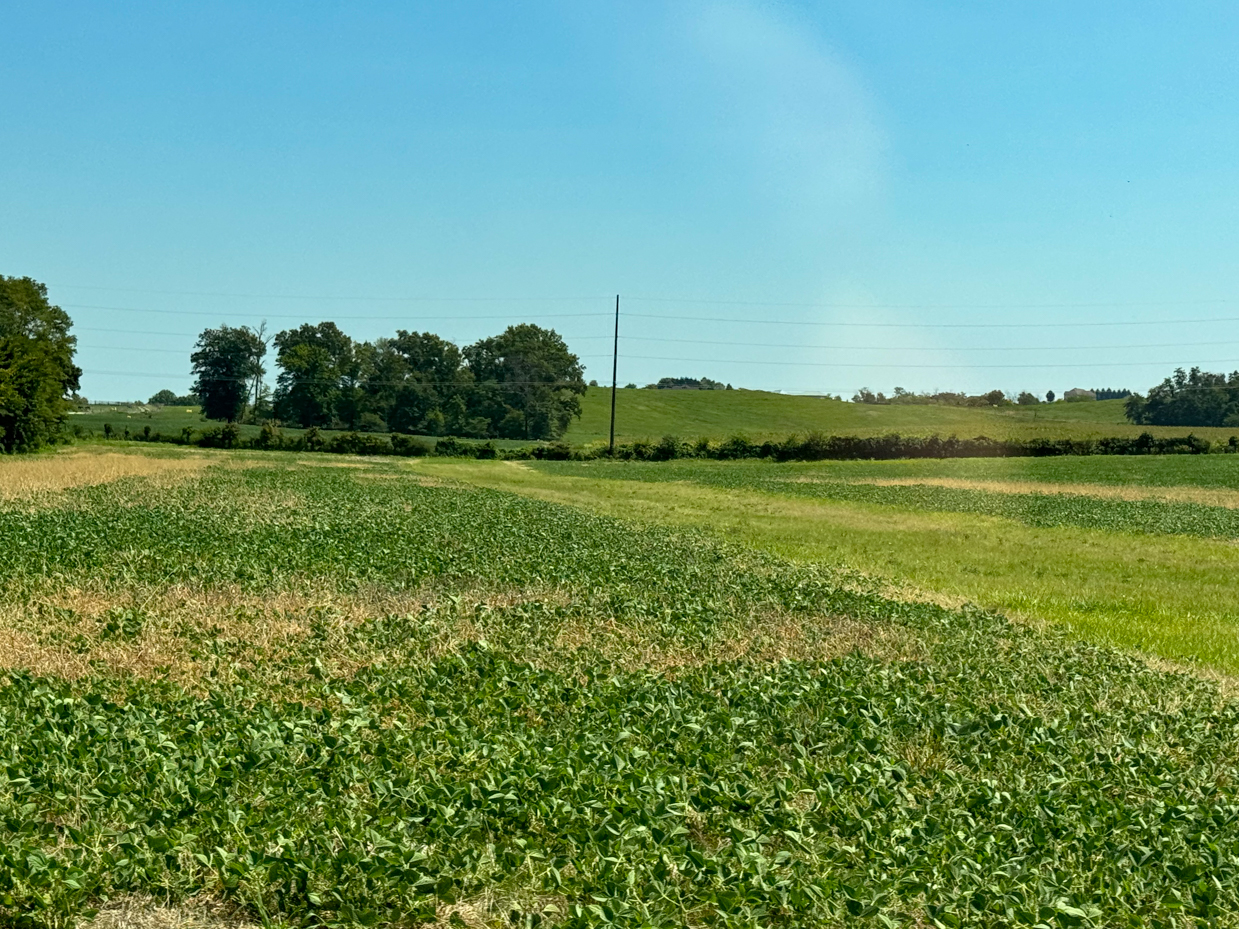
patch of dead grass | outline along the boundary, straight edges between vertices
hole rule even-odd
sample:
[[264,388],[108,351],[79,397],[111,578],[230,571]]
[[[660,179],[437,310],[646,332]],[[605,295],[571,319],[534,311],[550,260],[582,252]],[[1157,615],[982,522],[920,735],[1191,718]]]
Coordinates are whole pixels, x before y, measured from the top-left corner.
[[[227,681],[235,670],[258,671],[270,662],[295,652],[310,635],[323,640],[328,672],[346,673],[363,663],[362,657],[329,647],[344,640],[350,628],[372,617],[417,612],[426,598],[419,592],[370,589],[347,593],[310,587],[255,595],[233,588],[206,589],[177,585],[163,589],[129,588],[120,591],[101,588],[69,588],[48,593],[25,603],[0,603],[0,668],[17,669],[69,679],[87,676],[101,666],[114,673],[174,681],[193,688],[208,677]],[[129,636],[108,634],[107,622],[126,610],[134,612],[142,625],[139,632]],[[223,656],[204,647],[214,643],[226,648]]]
[[[945,477],[937,478],[928,477],[882,478],[875,477],[841,481],[837,483],[861,484],[877,486],[928,486],[1014,495],[1031,494],[1080,496],[1128,501],[1150,501],[1193,504],[1239,509],[1239,491],[1225,489],[1184,486],[1166,487],[1025,481],[975,480]],[[830,479],[805,477],[793,479],[792,483],[836,483]]]
[[165,482],[176,482],[199,472],[212,462],[206,455],[162,457],[114,452],[93,452],[75,451],[50,455],[0,457],[0,499],[13,499],[63,491],[77,487],[101,484],[129,477],[143,477]]
[[[569,605],[571,595],[558,589],[511,589],[478,587],[452,591],[398,590],[377,587],[343,591],[308,581],[296,586],[259,594],[231,586],[215,588],[190,586],[72,587],[0,600],[0,667],[68,679],[83,678],[105,669],[111,674],[169,680],[196,691],[233,682],[239,674],[261,674],[272,685],[301,683],[311,675],[346,676],[386,656],[353,634],[366,621],[392,616],[422,618],[411,626],[409,645],[431,660],[503,632],[490,624],[491,615],[533,601],[555,608]],[[126,635],[126,621],[138,627]]]
[[104,905],[93,918],[77,922],[77,929],[257,929],[259,923],[254,922],[237,909],[214,900],[196,898],[176,905],[161,904],[146,896],[129,896]]

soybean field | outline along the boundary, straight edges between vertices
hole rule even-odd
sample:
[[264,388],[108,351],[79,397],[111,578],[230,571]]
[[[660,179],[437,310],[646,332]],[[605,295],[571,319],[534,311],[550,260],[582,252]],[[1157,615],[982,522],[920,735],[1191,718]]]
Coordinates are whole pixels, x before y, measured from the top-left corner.
[[884,507],[1045,531],[1100,532],[1204,546],[1231,544],[1230,523],[1191,533],[1142,510],[1095,528],[1060,512],[978,512],[932,490],[917,500],[847,497],[828,470],[690,463],[636,467],[362,459],[174,451],[62,454],[0,466],[0,805],[0,925],[117,925],[121,914],[166,913],[197,924],[311,926],[1239,926],[1239,710],[1227,685],[1057,622],[1022,622],[975,602],[760,538],[692,515],[706,497],[859,508],[872,521]]

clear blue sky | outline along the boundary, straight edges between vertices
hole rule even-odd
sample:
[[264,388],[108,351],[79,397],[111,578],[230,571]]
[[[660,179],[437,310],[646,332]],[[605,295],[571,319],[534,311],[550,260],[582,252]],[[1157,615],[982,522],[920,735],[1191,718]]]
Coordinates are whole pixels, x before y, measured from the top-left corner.
[[[41,278],[77,322],[86,395],[115,400],[188,387],[188,352],[202,327],[268,321],[273,329],[329,318],[360,339],[413,328],[466,342],[528,319],[557,327],[597,379],[610,379],[608,316],[615,293],[624,294],[620,382],[691,373],[768,389],[1056,389],[1080,385],[1148,388],[1177,364],[1239,368],[1239,322],[1193,322],[1239,316],[1239,7],[1232,3],[637,2],[296,3],[6,3],[0,72],[1,273]],[[1009,323],[1141,323],[1137,325],[1008,327]]]

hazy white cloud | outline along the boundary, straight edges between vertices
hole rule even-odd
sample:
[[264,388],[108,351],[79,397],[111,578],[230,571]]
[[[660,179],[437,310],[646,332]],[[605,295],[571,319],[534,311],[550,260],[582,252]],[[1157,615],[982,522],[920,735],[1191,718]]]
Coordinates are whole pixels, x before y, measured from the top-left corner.
[[858,206],[880,194],[882,186],[885,139],[870,96],[852,67],[830,48],[813,27],[784,6],[746,0],[681,5],[675,23],[690,64],[698,71],[686,84],[697,89],[695,102],[711,111],[715,137],[751,169],[753,182],[759,194],[811,208]]

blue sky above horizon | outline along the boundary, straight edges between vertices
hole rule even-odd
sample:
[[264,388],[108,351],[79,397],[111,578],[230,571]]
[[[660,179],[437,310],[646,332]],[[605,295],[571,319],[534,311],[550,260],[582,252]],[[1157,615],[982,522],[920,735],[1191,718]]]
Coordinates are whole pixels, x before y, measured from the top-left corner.
[[623,295],[620,382],[702,374],[740,386],[801,391],[1048,389],[1107,386],[1144,390],[1177,366],[1239,369],[1238,231],[1239,71],[1239,7],[1218,3],[682,2],[668,3],[17,3],[6,6],[6,54],[0,58],[4,222],[0,224],[0,273],[40,278],[76,322],[86,396],[121,400],[189,386],[188,351],[204,326],[267,323],[273,329],[331,318],[358,339],[417,328],[466,343],[523,320],[555,326],[587,363],[587,376],[609,380],[610,308]]

